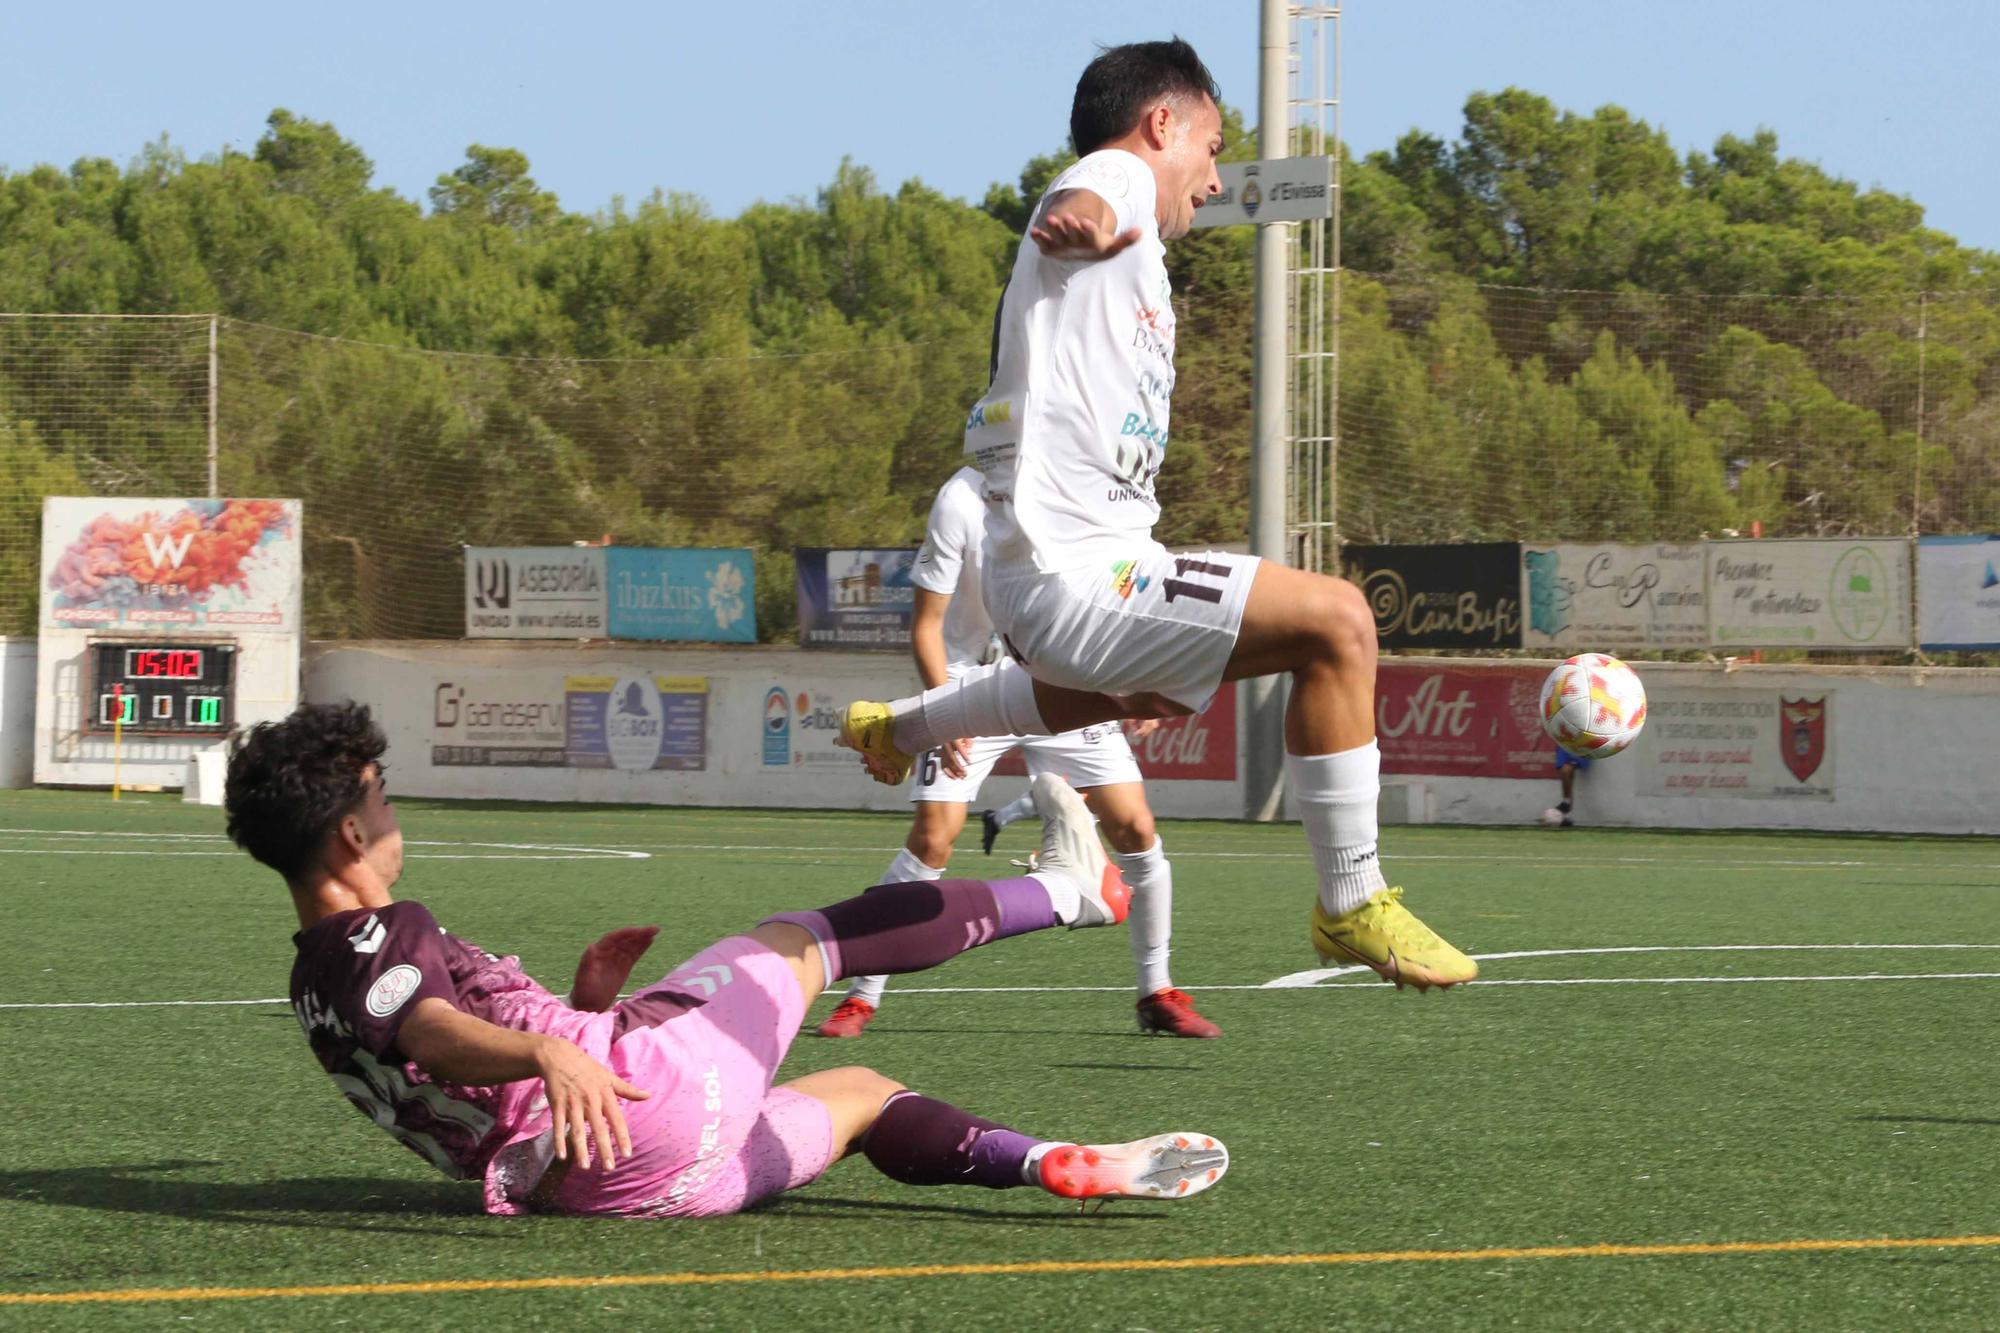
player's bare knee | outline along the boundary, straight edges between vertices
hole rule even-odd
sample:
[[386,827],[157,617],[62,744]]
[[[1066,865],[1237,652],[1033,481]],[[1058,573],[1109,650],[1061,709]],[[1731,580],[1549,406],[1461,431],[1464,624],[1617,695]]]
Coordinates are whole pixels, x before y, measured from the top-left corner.
[[1310,607],[1318,656],[1342,670],[1364,668],[1372,673],[1376,662],[1378,642],[1374,616],[1359,588],[1348,580],[1330,577],[1318,581]]
[[941,870],[947,867],[953,850],[954,836],[932,827],[921,826],[914,829],[906,840],[906,849],[925,864],[935,869]]
[[1143,810],[1129,816],[1117,817],[1101,821],[1101,826],[1105,839],[1119,853],[1129,855],[1147,851],[1157,839],[1155,823],[1150,810]]

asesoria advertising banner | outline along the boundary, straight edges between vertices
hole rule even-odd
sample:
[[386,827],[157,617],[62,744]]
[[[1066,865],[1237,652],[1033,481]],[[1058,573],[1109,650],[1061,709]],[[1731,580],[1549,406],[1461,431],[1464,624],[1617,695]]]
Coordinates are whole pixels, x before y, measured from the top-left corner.
[[209,633],[296,635],[301,629],[300,501],[277,499],[178,499],[47,497],[43,507],[41,624],[44,630],[138,630],[150,634]]

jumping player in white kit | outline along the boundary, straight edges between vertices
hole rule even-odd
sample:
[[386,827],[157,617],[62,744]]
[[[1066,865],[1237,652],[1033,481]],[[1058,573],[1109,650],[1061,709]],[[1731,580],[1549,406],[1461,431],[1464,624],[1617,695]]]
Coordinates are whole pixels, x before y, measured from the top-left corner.
[[[1138,979],[1137,1021],[1142,1032],[1201,1038],[1220,1036],[1220,1028],[1195,1011],[1191,998],[1173,986],[1168,970],[1172,885],[1171,870],[1144,794],[1142,776],[1124,732],[1115,722],[1084,727],[1060,735],[956,738],[919,756],[909,790],[915,818],[905,846],[883,873],[883,884],[940,879],[973,801],[998,761],[1017,746],[1024,750],[1031,777],[1055,772],[1081,793],[1114,851],[1112,858],[1132,891],[1130,938]],[[913,654],[925,687],[944,685],[987,661],[994,631],[981,594],[985,513],[980,474],[968,466],[951,476],[935,497],[912,577],[916,590],[911,629]],[[887,976],[856,977],[839,1005],[817,1030],[822,1037],[859,1037],[880,1009]],[[988,812],[985,847],[990,853],[999,822]],[[1022,799],[1032,809],[1032,791]]]
[[1224,146],[1215,83],[1191,47],[1180,39],[1108,48],[1088,65],[1075,91],[1070,132],[1081,159],[1054,181],[1034,212],[996,316],[991,386],[968,415],[965,448],[985,480],[988,609],[1008,650],[999,663],[908,699],[850,704],[841,735],[879,781],[901,782],[915,755],[963,735],[1049,734],[1119,718],[1156,716],[1202,709],[1222,682],[1288,671],[1293,677],[1285,718],[1286,780],[1312,851],[1318,883],[1310,935],[1322,959],[1361,962],[1399,985],[1447,987],[1476,977],[1476,964],[1409,913],[1382,874],[1376,850],[1380,755],[1374,739],[1375,624],[1365,600],[1351,582],[1226,552],[1171,553],[1151,536],[1159,511],[1153,483],[1168,444],[1176,330],[1163,243],[1187,233],[1195,210],[1221,189],[1214,161]]

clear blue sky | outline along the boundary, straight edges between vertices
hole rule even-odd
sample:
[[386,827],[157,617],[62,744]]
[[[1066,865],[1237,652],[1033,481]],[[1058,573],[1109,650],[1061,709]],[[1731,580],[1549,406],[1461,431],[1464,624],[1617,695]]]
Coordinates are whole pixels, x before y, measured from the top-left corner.
[[[520,148],[567,208],[587,211],[661,187],[698,194],[724,216],[757,199],[809,198],[848,153],[891,186],[911,176],[970,199],[1064,141],[1070,88],[1096,44],[1183,33],[1203,52],[1232,104],[1255,110],[1256,0],[928,0],[736,3],[392,5],[356,0],[334,6],[124,3],[94,5],[0,4],[0,164],[12,170],[99,154],[122,162],[163,132],[192,156],[252,146],[273,106],[334,123],[376,161],[378,182],[416,199],[475,142]],[[1768,125],[1787,154],[1814,160],[1836,175],[1915,197],[1935,225],[1974,245],[2000,250],[2000,190],[1993,145],[2000,118],[2000,5],[1981,0],[1767,0],[1531,3],[1527,0],[1351,0],[1344,19],[1346,136],[1358,153],[1387,147],[1412,126],[1454,138],[1466,94],[1518,84],[1581,112],[1612,101],[1669,132],[1683,150]]]

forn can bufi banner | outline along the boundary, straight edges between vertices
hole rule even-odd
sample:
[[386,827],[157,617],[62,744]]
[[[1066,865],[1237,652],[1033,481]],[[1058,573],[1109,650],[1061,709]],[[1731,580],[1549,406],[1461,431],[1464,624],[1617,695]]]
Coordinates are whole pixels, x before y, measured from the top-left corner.
[[1429,546],[1415,545],[1349,546],[1342,551],[1343,572],[1360,587],[1372,610],[1381,646],[1396,649],[1493,649],[1522,647],[1521,546],[1516,542]]

